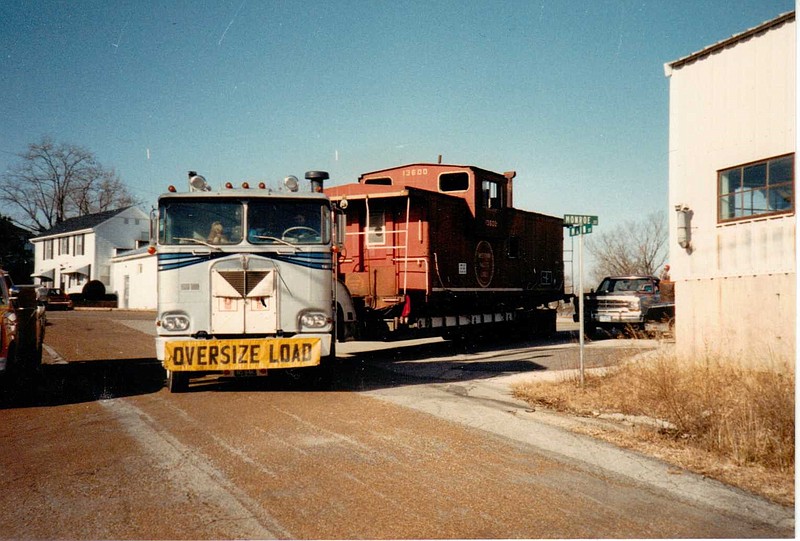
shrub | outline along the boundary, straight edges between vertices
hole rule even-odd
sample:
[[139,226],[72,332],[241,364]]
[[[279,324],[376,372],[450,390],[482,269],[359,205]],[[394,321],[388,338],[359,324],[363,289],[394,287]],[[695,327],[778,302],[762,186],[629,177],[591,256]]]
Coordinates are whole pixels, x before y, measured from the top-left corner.
[[82,290],[83,297],[88,301],[102,300],[105,295],[105,285],[101,281],[97,280],[92,280],[86,283]]

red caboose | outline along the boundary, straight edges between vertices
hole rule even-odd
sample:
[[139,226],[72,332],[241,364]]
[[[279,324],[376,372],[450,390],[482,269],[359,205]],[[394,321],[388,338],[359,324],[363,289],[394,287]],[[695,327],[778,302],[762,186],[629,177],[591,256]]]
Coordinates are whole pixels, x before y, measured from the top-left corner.
[[438,333],[467,325],[506,324],[533,320],[542,332],[554,329],[554,311],[545,309],[545,304],[563,299],[563,219],[513,208],[512,193],[513,172],[500,174],[471,166],[432,164],[412,164],[363,174],[358,183],[326,188],[325,192],[346,214],[346,245],[339,258],[339,278],[345,285],[354,301],[360,321],[381,321],[384,330],[417,329]]

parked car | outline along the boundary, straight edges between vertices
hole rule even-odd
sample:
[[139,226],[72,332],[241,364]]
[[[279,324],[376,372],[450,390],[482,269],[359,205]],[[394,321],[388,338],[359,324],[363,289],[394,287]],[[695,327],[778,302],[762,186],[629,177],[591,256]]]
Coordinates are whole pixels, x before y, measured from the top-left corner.
[[4,384],[10,376],[26,378],[37,372],[41,364],[42,347],[46,322],[44,314],[45,309],[37,304],[37,293],[33,285],[14,286],[7,273],[0,269],[0,375]]
[[46,307],[51,310],[58,309],[70,310],[74,308],[74,304],[70,297],[60,288],[48,288],[47,294]]

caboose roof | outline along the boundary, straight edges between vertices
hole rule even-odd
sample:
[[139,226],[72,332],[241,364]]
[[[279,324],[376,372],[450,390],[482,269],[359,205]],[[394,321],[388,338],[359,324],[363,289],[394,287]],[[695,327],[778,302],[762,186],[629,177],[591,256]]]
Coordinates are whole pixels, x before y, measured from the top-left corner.
[[418,162],[372,171],[363,173],[359,177],[359,182],[365,177],[371,175],[410,168],[428,167],[447,168],[458,168],[466,170],[470,170],[483,172],[495,175],[501,175],[498,173],[470,165],[446,164],[422,162]]

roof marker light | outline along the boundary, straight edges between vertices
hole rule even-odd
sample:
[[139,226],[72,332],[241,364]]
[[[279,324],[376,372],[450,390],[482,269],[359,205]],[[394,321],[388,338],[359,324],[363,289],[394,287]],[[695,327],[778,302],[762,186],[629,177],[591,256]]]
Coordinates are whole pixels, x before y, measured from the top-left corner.
[[290,175],[284,179],[284,184],[289,191],[294,192],[298,192],[299,182],[297,177]]
[[192,171],[193,172],[189,172],[189,177],[190,191],[211,191],[211,188],[208,184],[205,178],[201,175],[199,175]]

